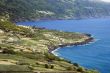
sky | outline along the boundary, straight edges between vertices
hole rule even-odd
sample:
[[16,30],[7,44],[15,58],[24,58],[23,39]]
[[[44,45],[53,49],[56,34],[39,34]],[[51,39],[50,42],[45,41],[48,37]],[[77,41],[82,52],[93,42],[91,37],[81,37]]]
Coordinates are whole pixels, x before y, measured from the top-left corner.
[[110,2],[110,0],[101,0],[105,2]]

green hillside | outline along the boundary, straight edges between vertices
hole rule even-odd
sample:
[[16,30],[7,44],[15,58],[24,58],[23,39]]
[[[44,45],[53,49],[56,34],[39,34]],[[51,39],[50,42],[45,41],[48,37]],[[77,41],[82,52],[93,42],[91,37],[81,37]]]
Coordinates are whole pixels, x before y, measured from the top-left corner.
[[43,19],[64,19],[79,18],[77,19],[81,18],[96,17],[102,17],[110,15],[110,4],[102,2],[94,1],[96,0],[91,1],[87,0],[0,0],[0,14],[3,15],[4,13],[9,14],[9,15],[11,19],[11,20],[16,21],[28,20]]

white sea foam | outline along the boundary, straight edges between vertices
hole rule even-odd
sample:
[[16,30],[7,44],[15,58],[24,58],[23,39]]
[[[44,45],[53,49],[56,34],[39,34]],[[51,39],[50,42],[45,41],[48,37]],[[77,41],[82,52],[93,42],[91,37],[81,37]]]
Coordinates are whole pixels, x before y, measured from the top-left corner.
[[50,52],[56,56],[59,56],[59,53],[57,51],[61,48],[56,48],[58,49],[52,50],[54,51]]
[[[59,51],[58,50],[61,48],[56,48],[58,49],[52,50],[54,51],[50,52],[56,56],[59,56],[61,54],[57,52]],[[90,42],[87,44],[81,45],[77,45],[80,46],[85,46],[90,45],[100,40],[101,39],[94,39],[94,41]],[[75,45],[71,46],[65,46],[68,47],[73,47]]]
[[101,39],[94,39],[94,41],[88,43],[83,45],[77,45],[80,46],[85,46],[90,45],[94,43],[95,43]]

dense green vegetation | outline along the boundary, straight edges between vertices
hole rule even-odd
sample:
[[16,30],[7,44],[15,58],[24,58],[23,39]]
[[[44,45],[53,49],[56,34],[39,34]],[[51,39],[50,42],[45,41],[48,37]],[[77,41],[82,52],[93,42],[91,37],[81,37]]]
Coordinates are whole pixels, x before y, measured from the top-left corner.
[[88,0],[0,0],[0,13],[1,15],[8,14],[10,16],[11,20],[16,21],[26,20],[43,19],[64,19],[79,18],[77,19],[81,18],[96,17],[98,17],[106,16],[110,15],[110,4],[106,3],[93,0],[92,1]]

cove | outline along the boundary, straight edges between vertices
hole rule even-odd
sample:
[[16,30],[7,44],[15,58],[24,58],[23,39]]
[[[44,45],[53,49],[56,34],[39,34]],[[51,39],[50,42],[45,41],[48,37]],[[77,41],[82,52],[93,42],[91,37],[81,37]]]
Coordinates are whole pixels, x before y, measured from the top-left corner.
[[95,42],[88,44],[80,46],[74,46],[61,48],[54,51],[53,52],[54,54],[59,56],[60,57],[64,58],[73,62],[75,62],[89,69],[96,69],[100,71],[102,73],[110,73],[110,18],[102,18],[98,19],[91,19],[75,20],[43,20],[31,22],[32,21],[24,22],[20,22],[16,23],[19,25],[36,26],[40,27],[44,27],[48,29],[52,29],[61,31],[78,32],[83,33],[87,33],[92,34],[95,39]]

